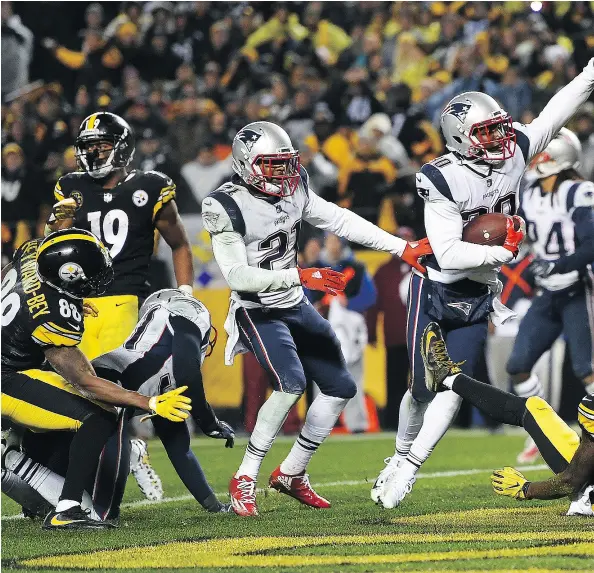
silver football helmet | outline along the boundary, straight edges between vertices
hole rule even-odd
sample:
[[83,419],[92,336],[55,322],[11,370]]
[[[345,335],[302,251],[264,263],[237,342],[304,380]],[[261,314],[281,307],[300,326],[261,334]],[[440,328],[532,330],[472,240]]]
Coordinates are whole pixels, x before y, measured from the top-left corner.
[[270,195],[283,197],[292,195],[296,190],[300,177],[300,164],[299,153],[293,146],[289,136],[284,129],[274,123],[263,121],[257,121],[247,125],[236,134],[232,146],[232,168],[245,183],[263,193]]
[[513,157],[516,149],[516,137],[511,118],[490,95],[479,92],[465,92],[455,97],[447,104],[442,112],[440,120],[441,128],[446,141],[446,146],[449,150],[470,159],[481,159],[485,161],[497,163]]
[[552,139],[544,151],[535,156],[531,162],[529,169],[538,179],[542,179],[569,169],[579,170],[582,148],[579,139],[573,132],[566,128],[561,128],[556,137]]
[[177,297],[181,297],[188,298],[188,295],[179,289],[163,289],[151,294],[143,303],[139,311],[139,321],[153,308],[158,305],[166,303]]

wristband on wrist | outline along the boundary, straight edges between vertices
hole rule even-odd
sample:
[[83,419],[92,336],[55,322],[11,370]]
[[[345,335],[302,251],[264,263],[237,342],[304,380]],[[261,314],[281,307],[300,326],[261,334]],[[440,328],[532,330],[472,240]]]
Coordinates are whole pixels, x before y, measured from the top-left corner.
[[177,288],[187,294],[191,296],[193,296],[193,288],[192,286],[187,284],[182,284],[184,285],[179,285]]

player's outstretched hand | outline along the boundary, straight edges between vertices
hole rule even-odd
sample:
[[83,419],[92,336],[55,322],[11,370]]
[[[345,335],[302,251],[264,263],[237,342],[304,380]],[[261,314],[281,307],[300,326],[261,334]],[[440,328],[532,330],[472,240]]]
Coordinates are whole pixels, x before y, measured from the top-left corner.
[[325,292],[335,296],[346,288],[346,279],[344,274],[333,270],[328,267],[324,268],[312,268],[304,269],[298,268],[299,275],[302,285],[308,289]]
[[216,419],[215,425],[207,429],[203,430],[206,435],[212,438],[219,439],[226,439],[225,448],[231,448],[234,446],[234,442],[235,434],[233,428],[227,423],[223,421]]
[[526,225],[524,220],[519,215],[515,215],[508,218],[506,222],[507,235],[503,247],[513,253],[515,258],[519,252],[519,248],[525,238],[526,232]]
[[495,493],[514,498],[518,500],[522,500],[526,499],[526,491],[530,482],[524,477],[522,473],[511,467],[505,467],[498,470],[494,470],[491,476],[491,482]]
[[530,264],[528,268],[531,273],[536,277],[545,278],[555,273],[555,262],[551,261],[547,261],[542,259],[534,259]]
[[151,397],[149,401],[149,407],[152,414],[142,417],[141,422],[156,415],[160,416],[174,422],[182,422],[188,418],[191,407],[191,399],[182,393],[189,387],[183,386],[160,395]]
[[408,242],[402,254],[401,259],[424,274],[426,273],[426,268],[419,263],[420,258],[433,253],[431,246],[427,238],[424,238],[418,241]]

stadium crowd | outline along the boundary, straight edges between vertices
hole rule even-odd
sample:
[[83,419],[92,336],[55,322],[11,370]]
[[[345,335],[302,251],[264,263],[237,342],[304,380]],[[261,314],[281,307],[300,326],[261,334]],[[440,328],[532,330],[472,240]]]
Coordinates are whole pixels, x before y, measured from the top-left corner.
[[[177,181],[180,212],[198,212],[201,199],[231,172],[230,144],[237,129],[251,120],[266,119],[283,124],[297,144],[314,188],[325,198],[338,202],[393,233],[402,225],[421,233],[422,219],[412,175],[418,167],[444,150],[438,127],[441,108],[456,92],[481,89],[497,98],[514,118],[529,122],[556,90],[570,81],[585,65],[594,48],[593,2],[528,3],[524,2],[244,2],[2,3],[2,251],[4,256],[30,235],[40,232],[52,201],[51,188],[60,174],[77,169],[72,143],[81,120],[94,110],[107,110],[122,115],[135,128],[137,141],[136,166],[165,172]],[[583,141],[586,177],[594,172],[594,103],[588,101],[570,126]]]

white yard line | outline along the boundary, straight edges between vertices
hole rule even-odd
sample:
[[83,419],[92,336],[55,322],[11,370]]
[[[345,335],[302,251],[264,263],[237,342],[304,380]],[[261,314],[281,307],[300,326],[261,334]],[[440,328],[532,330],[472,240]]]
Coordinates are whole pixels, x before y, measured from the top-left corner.
[[[420,473],[417,476],[418,479],[431,479],[451,477],[465,476],[491,472],[493,468],[475,469]],[[150,501],[146,499],[132,502],[123,503],[120,508],[132,508],[157,505],[181,501],[194,500],[193,496],[188,494],[180,496],[172,497],[167,497],[159,501]],[[343,480],[345,481],[323,482],[318,482],[311,484],[316,487],[345,487],[369,484],[373,482],[366,480]],[[535,471],[547,469],[549,467],[541,463],[540,465],[517,466],[518,471]],[[13,515],[11,516],[2,516],[2,521],[6,521],[18,519],[23,519],[23,515]],[[228,496],[228,492],[216,492],[217,497],[224,497]],[[263,489],[259,488],[257,491],[261,494],[269,488]]]

